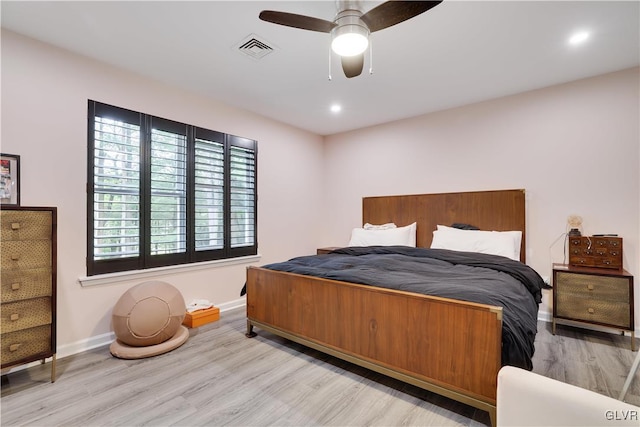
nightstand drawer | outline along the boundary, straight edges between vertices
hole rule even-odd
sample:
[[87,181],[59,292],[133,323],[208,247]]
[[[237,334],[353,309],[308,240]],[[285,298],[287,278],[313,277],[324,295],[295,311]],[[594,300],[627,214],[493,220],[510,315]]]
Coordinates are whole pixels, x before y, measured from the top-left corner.
[[569,272],[557,272],[554,285],[556,288],[557,296],[563,296],[569,294],[577,296],[621,302],[629,304],[629,283],[628,279],[623,277],[586,275]]
[[29,269],[47,267],[51,267],[51,241],[40,240],[34,241],[2,241],[0,245],[1,254],[0,255],[0,261],[2,265],[2,270]]
[[2,241],[29,240],[45,240],[50,239],[52,231],[52,216],[51,212],[45,211],[16,211],[4,210],[0,218],[0,236]]
[[2,270],[0,274],[1,294],[1,302],[4,303],[39,297],[52,296],[52,273],[51,268],[37,268],[39,269],[19,270]]
[[575,295],[566,294],[564,295],[557,295],[556,302],[557,306],[556,315],[558,317],[569,319],[616,326],[623,328],[631,328],[629,304],[589,298],[576,297]]
[[1,357],[1,361],[2,365],[9,364],[34,355],[46,354],[50,355],[52,351],[51,344],[51,326],[45,325],[15,332],[0,335]]
[[622,260],[618,258],[611,256],[612,257],[608,257],[596,258],[594,261],[594,267],[609,268],[614,268],[618,269],[622,268]]
[[35,327],[50,324],[52,320],[51,309],[51,299],[48,297],[44,297],[3,304],[0,307],[0,317],[1,323],[0,328],[2,334]]

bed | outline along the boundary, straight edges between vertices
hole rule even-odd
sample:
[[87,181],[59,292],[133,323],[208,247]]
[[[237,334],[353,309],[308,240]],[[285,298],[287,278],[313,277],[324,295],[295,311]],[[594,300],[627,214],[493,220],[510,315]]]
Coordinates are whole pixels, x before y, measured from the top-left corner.
[[[341,257],[367,258],[377,256],[419,258],[419,263],[437,264],[450,262],[440,257],[449,256],[448,250],[430,249],[434,232],[439,224],[470,223],[482,230],[522,231],[519,261],[500,261],[503,257],[489,256],[497,259],[497,264],[512,264],[519,270],[529,269],[525,264],[525,190],[490,191],[375,197],[363,197],[363,224],[416,224],[415,232],[416,248],[390,247],[364,247],[339,249],[327,255],[301,257],[295,261],[316,263],[311,267],[303,267],[304,274],[290,271],[288,264],[248,268],[245,288],[247,297],[247,337],[255,336],[254,326],[361,366],[489,412],[491,422],[495,425],[497,383],[498,370],[505,364],[520,366],[533,354],[538,299],[531,290],[524,320],[504,322],[514,312],[523,310],[499,303],[490,304],[462,299],[414,292],[412,287],[393,288],[357,279],[355,283],[327,273],[321,278],[305,270],[320,264],[332,265],[335,273],[341,271],[334,263],[351,266],[352,262]],[[523,361],[505,361],[505,343],[512,340],[511,329],[527,329],[526,355]],[[534,271],[531,285],[535,289],[543,282]],[[485,265],[469,266],[463,263],[462,269],[485,271]],[[467,258],[466,254],[453,252],[454,259]],[[436,260],[422,260],[423,254],[429,257],[435,253]],[[357,268],[369,271],[371,266]],[[406,271],[396,273],[402,278]],[[486,279],[478,276],[477,283]],[[499,277],[510,275],[498,272]]]

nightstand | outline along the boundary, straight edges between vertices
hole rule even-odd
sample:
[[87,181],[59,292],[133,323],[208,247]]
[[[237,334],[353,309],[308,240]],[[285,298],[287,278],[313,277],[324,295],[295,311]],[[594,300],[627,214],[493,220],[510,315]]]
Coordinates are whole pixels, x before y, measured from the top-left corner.
[[552,330],[555,335],[556,323],[568,321],[619,329],[631,333],[631,348],[635,352],[633,276],[625,270],[599,268],[577,267],[564,264],[553,264],[553,321]]
[[329,247],[317,248],[317,253],[318,255],[322,254],[326,254],[336,249],[337,249],[341,248],[338,246],[334,246],[336,247]]

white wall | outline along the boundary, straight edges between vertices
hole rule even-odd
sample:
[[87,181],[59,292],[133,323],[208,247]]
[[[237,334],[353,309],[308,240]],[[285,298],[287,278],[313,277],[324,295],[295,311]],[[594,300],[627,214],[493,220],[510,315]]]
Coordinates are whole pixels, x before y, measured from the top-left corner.
[[[87,98],[199,126],[258,140],[259,251],[263,256],[259,263],[268,263],[315,251],[320,233],[307,225],[320,222],[322,204],[318,196],[322,187],[322,138],[250,113],[212,102],[192,93],[187,93],[32,40],[2,29],[2,111],[1,152],[21,155],[21,205],[26,206],[58,206],[58,349],[97,336],[110,333],[111,309],[122,293],[140,280],[86,287],[78,284],[78,278],[85,275],[86,235]],[[159,276],[159,278],[178,286],[187,302],[194,298],[207,298],[217,304],[237,300],[244,281],[246,264]]]
[[[525,188],[527,195],[527,262],[543,276],[550,276],[552,262],[563,262],[563,240],[549,248],[558,236],[565,231],[567,215],[574,214],[583,216],[583,233],[617,233],[624,238],[624,267],[635,275],[635,306],[640,308],[639,249],[640,235],[639,222],[640,152],[639,69],[635,68],[588,79],[328,137],[325,142],[325,205],[323,245],[347,244],[351,228],[361,225],[361,200],[363,196]],[[549,313],[549,292],[540,311]],[[636,314],[636,329],[640,329],[640,313]]]

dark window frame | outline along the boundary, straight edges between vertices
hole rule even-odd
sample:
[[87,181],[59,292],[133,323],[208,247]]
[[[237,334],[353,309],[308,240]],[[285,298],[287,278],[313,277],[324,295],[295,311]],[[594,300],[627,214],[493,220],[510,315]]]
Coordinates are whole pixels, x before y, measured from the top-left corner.
[[[89,100],[88,105],[88,123],[87,202],[87,257],[86,264],[88,276],[110,273],[145,269],[157,267],[226,259],[257,255],[257,141],[223,133],[137,112],[119,107]],[[139,251],[137,256],[106,259],[96,259],[94,251],[95,211],[95,122],[96,115],[120,120],[140,126],[140,172],[138,225]],[[151,131],[154,127],[186,135],[186,247],[183,253],[151,254],[151,191],[150,187],[151,167]],[[195,208],[196,204],[195,185],[195,142],[196,138],[206,139],[222,144],[224,177],[223,182],[223,246],[215,249],[197,250],[195,241],[196,231]],[[253,203],[246,225],[252,232],[252,242],[234,247],[231,241],[232,194],[231,169],[231,151],[241,149],[249,154],[248,167],[253,174],[246,181],[251,181],[253,186],[248,192],[249,203]]]

